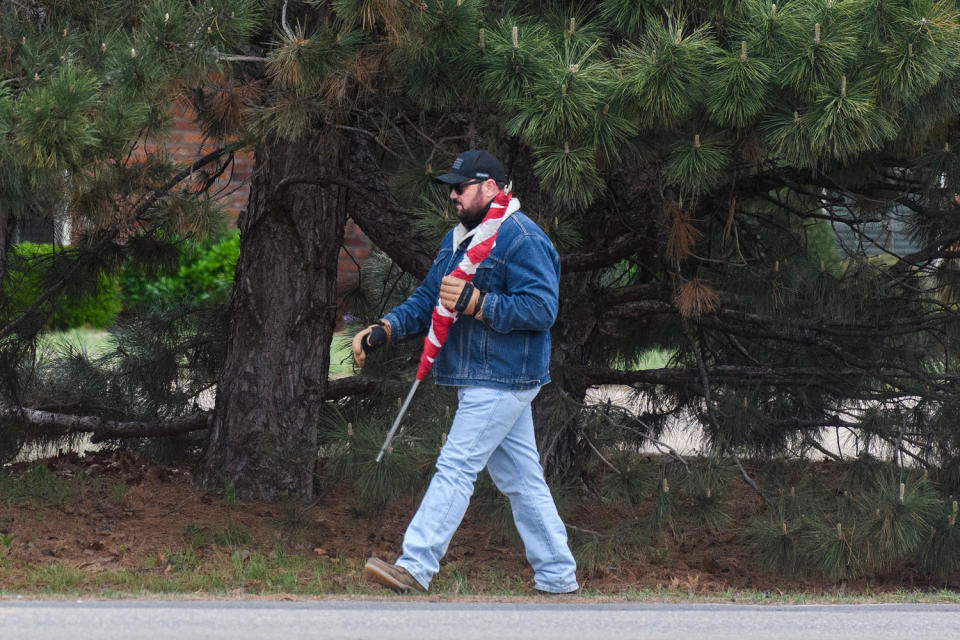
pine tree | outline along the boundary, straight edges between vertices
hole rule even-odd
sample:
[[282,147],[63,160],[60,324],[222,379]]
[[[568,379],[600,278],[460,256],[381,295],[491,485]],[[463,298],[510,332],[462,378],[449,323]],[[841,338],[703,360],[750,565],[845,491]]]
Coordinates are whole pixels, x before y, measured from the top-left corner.
[[[321,403],[384,388],[368,375],[328,384],[325,355],[334,324],[332,262],[348,214],[397,265],[417,278],[427,273],[438,233],[454,225],[442,191],[428,179],[466,147],[487,147],[505,160],[527,213],[551,236],[563,253],[562,309],[553,333],[553,382],[535,405],[541,451],[551,475],[575,472],[594,454],[582,439],[592,423],[583,399],[590,385],[627,384],[651,400],[640,433],[625,421],[608,425],[612,439],[635,446],[684,409],[697,417],[718,453],[777,452],[816,445],[824,426],[858,430],[895,449],[912,442],[928,464],[948,463],[958,455],[956,421],[956,193],[960,193],[957,131],[960,31],[957,2],[852,0],[661,2],[606,0],[600,3],[358,0],[208,0],[191,4],[163,0],[42,3],[42,18],[17,8],[4,8],[0,46],[8,86],[0,98],[4,167],[0,198],[23,206],[40,183],[67,195],[72,208],[107,228],[104,202],[124,202],[124,172],[112,162],[143,132],[162,132],[164,99],[175,86],[191,98],[211,136],[246,141],[256,149],[259,170],[243,232],[240,265],[205,481],[239,483],[246,495],[309,494]],[[667,368],[638,369],[639,356],[654,348],[673,354]],[[366,280],[369,316],[383,308],[384,281]],[[825,552],[838,572],[850,538],[845,530]],[[883,242],[890,228],[903,229],[913,249],[890,248]],[[167,182],[136,164],[154,190]],[[856,239],[838,248],[832,237],[839,229]],[[302,357],[304,365],[286,369],[285,387],[275,373]],[[171,201],[156,194],[142,213]],[[279,255],[292,256],[280,269],[266,268]],[[274,377],[243,377],[250,371],[274,371]]]

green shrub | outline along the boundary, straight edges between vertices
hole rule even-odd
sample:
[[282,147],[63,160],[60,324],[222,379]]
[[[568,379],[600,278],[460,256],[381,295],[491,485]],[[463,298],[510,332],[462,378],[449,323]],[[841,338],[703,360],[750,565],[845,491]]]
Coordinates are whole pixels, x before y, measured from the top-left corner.
[[[53,313],[47,320],[44,329],[62,330],[90,326],[102,329],[113,324],[117,315],[122,309],[119,280],[116,276],[101,273],[93,292],[69,293],[58,301]],[[54,245],[23,242],[14,246],[14,260],[10,262],[11,273],[4,284],[14,309],[26,309],[32,306],[43,292],[48,270],[53,266],[49,259],[55,250]]]
[[124,305],[127,309],[140,310],[152,307],[182,304],[193,306],[209,302],[224,303],[228,301],[231,292],[235,268],[239,255],[240,240],[238,230],[233,230],[217,239],[198,242],[186,240],[181,243],[181,255],[174,268],[164,274],[152,275],[142,269],[133,266],[125,270],[121,278]]
[[785,575],[793,575],[800,572],[802,564],[795,522],[789,523],[778,514],[770,514],[755,519],[749,529],[748,539],[754,551],[753,556],[761,566]]
[[941,515],[943,502],[933,487],[927,481],[907,482],[897,482],[901,479],[891,471],[885,476],[878,477],[872,490],[860,497],[857,504],[860,514],[859,530],[861,534],[860,548],[868,562],[882,568],[887,568],[894,563],[918,552],[935,531]]

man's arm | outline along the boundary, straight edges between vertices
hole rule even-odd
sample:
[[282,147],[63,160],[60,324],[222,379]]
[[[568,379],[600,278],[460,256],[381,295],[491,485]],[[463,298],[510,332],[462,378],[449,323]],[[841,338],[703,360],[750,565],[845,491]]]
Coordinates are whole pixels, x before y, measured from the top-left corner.
[[546,238],[536,235],[523,235],[516,238],[505,254],[506,272],[506,293],[486,292],[479,319],[495,331],[505,333],[515,330],[543,331],[549,329],[555,321],[558,310],[559,276],[559,262],[556,252]]
[[[386,314],[377,325],[371,325],[356,335],[352,345],[355,362],[360,366],[364,365],[366,353],[394,339],[402,340],[426,332],[430,324],[433,307],[437,300],[442,276],[440,269],[443,265],[446,254],[442,247],[430,270],[425,278],[410,297]],[[381,327],[383,331],[378,331],[376,327]]]
[[438,258],[434,263],[427,276],[412,294],[402,303],[386,314],[383,319],[391,328],[391,339],[404,339],[424,333],[429,329],[433,309],[438,299],[441,277],[440,269],[442,260]]

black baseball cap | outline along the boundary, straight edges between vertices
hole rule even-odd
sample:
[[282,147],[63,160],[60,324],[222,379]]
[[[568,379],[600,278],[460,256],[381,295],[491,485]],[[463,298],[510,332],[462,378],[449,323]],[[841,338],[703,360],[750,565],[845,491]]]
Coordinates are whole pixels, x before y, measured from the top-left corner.
[[506,169],[497,157],[485,150],[470,150],[460,154],[453,162],[450,172],[436,177],[434,181],[450,184],[457,184],[471,180],[480,179],[492,179],[499,183],[507,183]]

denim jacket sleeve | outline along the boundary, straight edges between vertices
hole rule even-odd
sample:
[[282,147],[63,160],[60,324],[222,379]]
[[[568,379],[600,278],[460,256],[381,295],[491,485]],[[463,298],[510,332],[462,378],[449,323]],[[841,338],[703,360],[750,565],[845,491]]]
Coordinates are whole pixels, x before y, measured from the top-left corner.
[[554,324],[558,310],[559,280],[559,257],[547,238],[534,234],[519,234],[512,242],[504,256],[506,267],[506,292],[488,292],[482,312],[482,322],[496,332],[505,333],[516,330],[541,331],[548,330]]
[[432,317],[432,311],[438,300],[441,280],[444,275],[441,271],[451,251],[447,246],[448,240],[445,239],[440,251],[427,275],[411,296],[384,316],[384,320],[390,324],[391,334],[391,340],[401,340],[427,333]]

